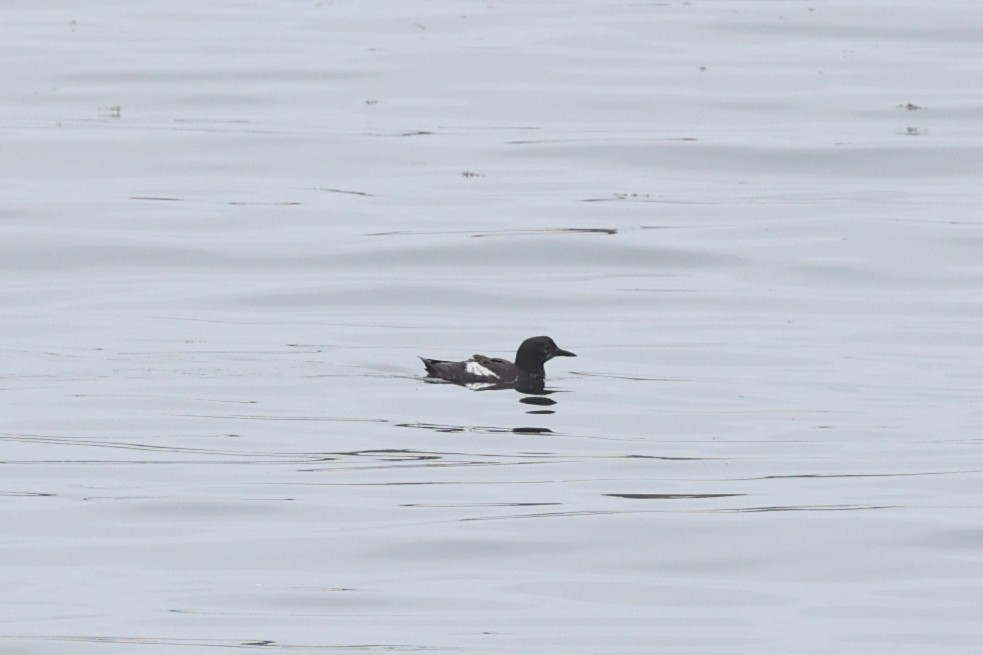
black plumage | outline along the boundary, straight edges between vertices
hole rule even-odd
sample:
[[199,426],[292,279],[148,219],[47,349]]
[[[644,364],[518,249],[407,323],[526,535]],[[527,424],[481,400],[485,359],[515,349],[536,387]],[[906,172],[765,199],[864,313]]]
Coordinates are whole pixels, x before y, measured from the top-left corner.
[[421,357],[429,377],[437,378],[460,385],[477,385],[486,384],[501,388],[520,386],[541,386],[545,380],[544,363],[557,356],[576,357],[574,353],[558,347],[551,337],[545,336],[528,338],[518,347],[514,363],[500,358],[494,358],[476,354],[469,360],[455,362],[425,358]]

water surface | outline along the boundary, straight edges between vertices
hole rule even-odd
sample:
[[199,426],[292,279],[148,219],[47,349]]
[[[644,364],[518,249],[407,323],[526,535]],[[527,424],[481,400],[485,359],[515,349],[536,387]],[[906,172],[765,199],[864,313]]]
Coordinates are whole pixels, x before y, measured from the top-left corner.
[[[971,653],[983,638],[983,531],[980,527],[983,310],[981,19],[974,2],[737,2],[690,3],[270,3],[15,3],[3,22],[0,296],[3,305],[0,442],[0,642],[8,653],[159,653],[259,649],[287,652],[824,653]],[[522,394],[425,383],[418,357],[511,356],[522,338],[547,333],[579,356],[547,364],[552,404],[530,404]]]

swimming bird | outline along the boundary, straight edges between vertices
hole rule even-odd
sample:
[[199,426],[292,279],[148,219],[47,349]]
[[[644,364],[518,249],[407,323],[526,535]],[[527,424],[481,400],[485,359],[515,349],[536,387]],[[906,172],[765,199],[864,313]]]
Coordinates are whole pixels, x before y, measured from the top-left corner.
[[486,388],[541,388],[545,380],[544,363],[557,356],[576,357],[574,353],[560,348],[549,336],[537,336],[525,340],[518,348],[514,363],[504,359],[475,354],[470,360],[455,362],[420,357],[430,378],[437,378],[457,384],[467,386],[475,385]]

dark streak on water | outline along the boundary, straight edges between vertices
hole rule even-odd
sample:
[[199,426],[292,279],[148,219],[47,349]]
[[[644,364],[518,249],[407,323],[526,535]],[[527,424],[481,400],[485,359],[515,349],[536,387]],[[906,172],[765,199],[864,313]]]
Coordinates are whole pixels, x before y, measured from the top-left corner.
[[747,494],[734,493],[724,494],[720,493],[698,494],[669,494],[647,493],[608,493],[602,495],[629,499],[652,500],[702,499],[732,497],[746,496]]

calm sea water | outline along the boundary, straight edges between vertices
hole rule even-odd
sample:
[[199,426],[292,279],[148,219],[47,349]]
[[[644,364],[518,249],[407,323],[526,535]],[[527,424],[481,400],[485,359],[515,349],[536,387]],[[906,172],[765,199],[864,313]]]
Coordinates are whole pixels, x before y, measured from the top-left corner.
[[[302,653],[974,653],[983,641],[983,408],[983,186],[983,16],[974,2],[455,3],[259,2],[247,4],[170,2],[12,3],[4,10],[0,104],[0,303],[0,651],[7,653],[165,653],[255,649]],[[546,333],[580,356],[547,364],[552,405],[529,405],[522,394],[425,383],[417,355],[463,359],[476,352],[509,358],[522,338]]]

